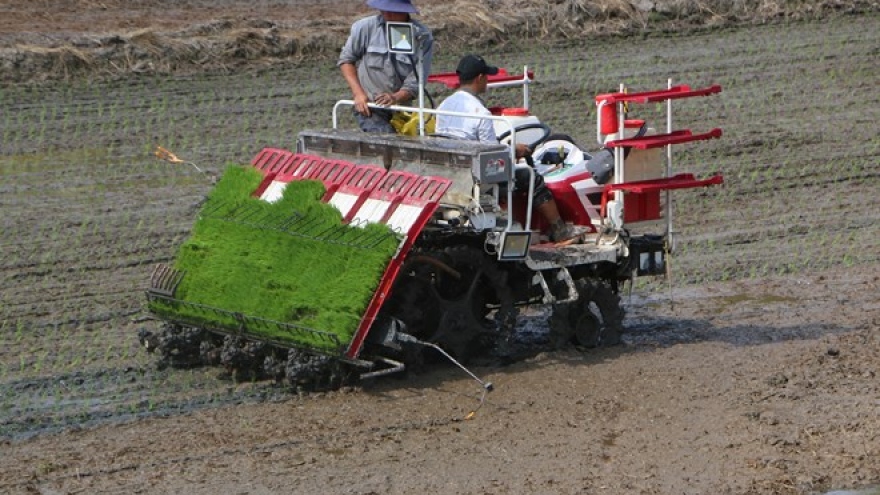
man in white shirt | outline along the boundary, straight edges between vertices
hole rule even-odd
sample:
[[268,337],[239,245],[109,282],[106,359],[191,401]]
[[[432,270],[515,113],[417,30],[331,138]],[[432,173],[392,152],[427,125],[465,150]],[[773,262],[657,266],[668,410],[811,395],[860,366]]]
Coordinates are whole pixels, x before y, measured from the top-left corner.
[[[488,83],[488,76],[498,74],[498,68],[487,64],[483,58],[477,55],[467,55],[460,60],[456,71],[459,77],[460,89],[448,97],[438,106],[438,110],[473,114],[474,117],[437,115],[436,134],[451,138],[471,140],[490,143],[498,143],[492,120],[478,117],[492,115],[478,95],[485,93]],[[535,174],[533,202],[538,212],[547,220],[551,227],[550,239],[555,242],[567,240],[574,236],[572,230],[561,218],[556,204],[541,175]],[[516,170],[515,175],[515,189],[520,190],[528,190],[530,175],[527,170]],[[517,143],[515,153],[517,159],[532,154],[526,144]]]

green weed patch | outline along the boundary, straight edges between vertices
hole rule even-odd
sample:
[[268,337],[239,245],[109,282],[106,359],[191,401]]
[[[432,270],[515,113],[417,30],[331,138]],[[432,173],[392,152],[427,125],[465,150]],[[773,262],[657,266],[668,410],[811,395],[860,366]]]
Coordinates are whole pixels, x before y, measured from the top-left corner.
[[[305,331],[293,331],[283,326],[248,322],[245,331],[255,337],[337,351],[335,342],[318,337],[313,331],[335,335],[342,346],[349,343],[388,263],[400,242],[387,226],[372,224],[362,228],[342,225],[340,212],[320,200],[325,188],[317,181],[294,181],[287,186],[281,199],[272,204],[249,196],[261,182],[262,175],[251,167],[229,167],[203,206],[190,237],[180,248],[175,263],[175,269],[186,271],[174,297],[190,305],[154,299],[149,308],[158,314],[233,330],[241,328],[240,320],[227,312],[294,325]],[[206,310],[203,306],[221,309],[225,312]]]

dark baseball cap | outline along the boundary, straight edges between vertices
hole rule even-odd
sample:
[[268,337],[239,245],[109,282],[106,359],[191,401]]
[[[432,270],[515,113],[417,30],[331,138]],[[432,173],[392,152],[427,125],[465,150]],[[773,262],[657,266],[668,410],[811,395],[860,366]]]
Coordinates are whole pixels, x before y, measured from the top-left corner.
[[467,81],[472,80],[481,74],[493,75],[497,74],[499,70],[497,67],[488,65],[482,57],[477,55],[470,54],[463,57],[460,61],[456,70],[456,72],[461,80]]

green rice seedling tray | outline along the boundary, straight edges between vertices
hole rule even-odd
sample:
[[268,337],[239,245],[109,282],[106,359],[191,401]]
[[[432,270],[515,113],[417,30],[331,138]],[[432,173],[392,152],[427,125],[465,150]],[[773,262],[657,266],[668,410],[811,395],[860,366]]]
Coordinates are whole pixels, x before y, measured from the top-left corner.
[[179,248],[173,267],[183,275],[171,298],[150,298],[149,310],[169,320],[196,323],[204,327],[244,333],[251,337],[293,346],[304,346],[337,353],[350,342],[389,262],[400,244],[400,239],[385,225],[350,226],[343,224],[340,213],[333,207],[322,202],[323,184],[308,179],[289,183],[280,200],[270,203],[251,196],[262,180],[261,172],[249,167],[232,166],[227,169],[201,209],[190,236]]

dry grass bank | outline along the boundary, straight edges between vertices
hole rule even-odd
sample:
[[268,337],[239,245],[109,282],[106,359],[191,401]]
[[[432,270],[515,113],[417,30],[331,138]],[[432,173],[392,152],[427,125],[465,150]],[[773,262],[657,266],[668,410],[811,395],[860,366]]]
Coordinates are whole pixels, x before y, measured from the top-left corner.
[[[344,41],[351,21],[370,12],[359,0],[338,2],[289,0],[285,2],[262,2],[189,0],[149,0],[134,6],[119,0],[63,0],[59,2],[25,2],[0,0],[0,9],[5,13],[0,20],[0,81],[9,82],[116,76],[135,73],[189,73],[203,71],[233,71],[248,67],[299,63],[305,60],[334,57]],[[548,41],[641,33],[673,32],[719,28],[747,24],[783,22],[878,12],[878,0],[553,0],[545,2],[526,0],[419,0],[420,19],[431,27],[444,50],[493,46],[528,40]]]

